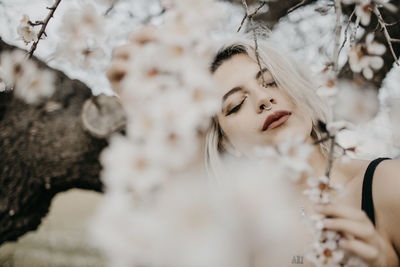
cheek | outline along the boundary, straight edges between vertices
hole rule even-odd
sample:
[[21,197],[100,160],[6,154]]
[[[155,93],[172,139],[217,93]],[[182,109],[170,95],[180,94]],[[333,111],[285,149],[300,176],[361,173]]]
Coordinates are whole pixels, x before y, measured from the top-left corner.
[[250,118],[244,114],[236,114],[229,118],[228,118],[224,116],[223,115],[218,117],[219,123],[223,132],[228,139],[235,145],[237,145],[245,140],[247,140],[251,131],[249,129],[253,128],[252,127],[252,122]]
[[306,136],[311,135],[312,127],[312,118],[306,110],[302,109],[300,109],[298,113],[299,116],[298,125],[301,130],[302,128],[301,132]]

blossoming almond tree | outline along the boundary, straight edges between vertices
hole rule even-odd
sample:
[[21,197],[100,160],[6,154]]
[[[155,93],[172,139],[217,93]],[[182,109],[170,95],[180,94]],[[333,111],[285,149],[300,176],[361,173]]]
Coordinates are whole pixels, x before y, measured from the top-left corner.
[[[114,52],[113,66],[107,74],[127,115],[125,135],[115,135],[109,140],[110,144],[99,157],[104,169],[101,178],[105,186],[106,197],[94,225],[94,237],[115,266],[147,265],[156,266],[164,264],[176,266],[248,266],[248,262],[258,262],[263,266],[282,260],[283,255],[273,249],[272,243],[283,237],[276,234],[276,225],[293,230],[293,212],[280,214],[279,210],[291,211],[290,184],[267,184],[284,176],[295,181],[299,173],[309,170],[307,162],[308,146],[302,147],[300,142],[283,144],[276,149],[260,151],[260,156],[269,171],[274,170],[268,180],[242,179],[240,170],[235,171],[238,180],[225,190],[214,192],[201,181],[203,174],[199,171],[201,164],[201,146],[209,117],[213,115],[219,104],[208,68],[212,41],[208,38],[214,34],[222,15],[220,3],[213,1],[161,1],[161,22],[143,26],[132,34],[128,45]],[[332,90],[337,84],[336,76],[339,72],[340,39],[343,15],[348,7],[353,9],[347,18],[345,36],[351,25],[348,64],[354,73],[362,73],[366,79],[372,79],[375,73],[385,65],[381,56],[388,50],[393,56],[391,60],[398,62],[394,49],[396,40],[389,32],[381,14],[383,8],[393,12],[399,12],[393,4],[382,1],[334,1],[334,5],[328,3],[324,4],[324,12],[334,9],[336,15],[335,42],[330,62],[326,62],[326,88],[321,88],[321,94],[331,97],[334,105],[338,90]],[[95,7],[89,6],[69,10],[64,17],[63,36],[70,41],[60,43],[54,55],[81,67],[94,66],[104,54],[101,44],[104,18],[112,13],[120,1],[101,1],[109,6],[103,15],[91,11]],[[53,93],[54,78],[47,72],[36,69],[34,64],[17,53],[4,53],[1,58],[0,87],[30,103],[43,101]],[[341,237],[337,232],[319,229],[320,217],[310,216],[316,240],[309,257],[317,266],[335,266],[331,264],[363,264],[357,258],[346,255],[337,245]],[[25,15],[18,29],[18,33],[25,43],[33,43],[29,54],[33,55],[37,46],[46,41],[42,37],[46,32],[46,27],[61,1],[55,1],[44,21],[33,22]],[[254,6],[242,1],[246,14],[240,26],[247,22],[256,43],[259,31],[255,25],[260,14],[273,12],[272,7],[283,1],[261,1]],[[327,203],[332,199],[328,165],[326,176],[309,179],[310,189],[304,193],[317,203]],[[356,36],[361,24],[367,31],[375,18],[383,31],[389,50],[376,41],[372,33],[368,33],[364,41]],[[335,138],[340,130],[348,128],[346,124],[336,122],[325,126],[327,137],[332,142],[331,153],[336,145]],[[286,8],[291,14],[300,12],[305,0]],[[276,207],[259,207],[256,203],[274,202],[269,197],[281,204]],[[268,171],[251,166],[253,177]],[[102,114],[101,104],[93,97],[91,103]],[[47,104],[43,107],[51,112],[61,106]],[[345,154],[354,151],[354,147],[344,147],[339,145]],[[8,209],[8,218],[15,216],[18,209]],[[47,177],[45,189],[52,188],[51,177]],[[273,218],[267,217],[267,210],[274,214]],[[271,188],[267,195],[261,188]],[[294,236],[302,231],[289,232]],[[35,27],[41,26],[37,36]],[[238,203],[238,207],[232,207],[232,203]],[[271,9],[264,12],[266,5]],[[292,149],[300,152],[292,154]]]

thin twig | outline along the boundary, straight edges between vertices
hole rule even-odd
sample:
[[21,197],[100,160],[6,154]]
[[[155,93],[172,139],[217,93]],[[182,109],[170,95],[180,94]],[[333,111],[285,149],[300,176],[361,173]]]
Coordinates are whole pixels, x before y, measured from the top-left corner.
[[240,25],[237,30],[237,32],[241,32],[240,31],[244,23],[247,18],[247,14],[246,13],[242,20]]
[[333,68],[334,72],[337,72],[338,70],[339,47],[340,43],[340,38],[342,26],[341,20],[342,14],[341,0],[335,0],[335,10],[336,16],[335,35],[335,41],[333,55]]
[[316,145],[324,142],[329,140],[330,138],[330,136],[328,135],[314,142],[313,145]]
[[167,10],[166,8],[162,8],[159,13],[153,14],[148,15],[142,22],[142,24],[148,24],[151,20],[164,14]]
[[397,22],[389,23],[385,23],[386,27],[389,27],[394,26],[400,22],[400,21],[395,21]]
[[395,39],[391,38],[390,41],[393,43],[400,43],[400,39]]
[[[244,16],[240,25],[237,31],[238,32],[240,31],[246,19],[248,19],[252,30],[254,40],[255,48],[255,54],[257,62],[258,65],[261,73],[262,73],[262,68],[259,56],[258,45],[257,35],[256,30],[253,24],[253,18],[258,12],[266,3],[264,2],[260,2],[260,4],[255,10],[255,11],[250,14],[249,13],[248,6],[246,0],[242,0],[242,4],[245,12],[245,16]],[[264,75],[261,75],[263,88],[267,86],[264,77]]]
[[375,5],[373,9],[374,14],[377,16],[379,24],[380,24],[382,29],[384,33],[385,38],[389,46],[389,48],[394,59],[396,64],[399,66],[400,66],[400,64],[396,55],[393,48],[391,39],[392,39],[389,34],[384,21],[380,12],[376,5]]
[[357,16],[353,31],[352,32],[350,38],[350,44],[353,45],[355,44],[355,40],[356,34],[360,24],[360,20],[361,20],[360,16]]
[[255,27],[253,27],[253,19],[250,19],[250,21],[252,28],[253,35],[255,47],[255,54],[258,66],[259,66],[260,73],[263,75],[261,75],[262,81],[262,85],[263,87],[267,87],[267,85],[265,81],[264,76],[262,72],[262,68],[259,56],[258,45],[257,35]]
[[331,140],[330,151],[329,149],[328,164],[325,172],[325,176],[328,178],[330,178],[330,174],[333,162],[334,155],[335,139],[337,137],[333,136],[330,136]]
[[242,5],[244,9],[245,13],[244,17],[243,18],[237,31],[238,32],[240,32],[241,29],[248,16],[248,6],[246,2],[246,0],[242,0]]
[[258,13],[261,8],[265,6],[266,2],[260,2],[259,6],[255,9],[255,11],[250,14],[248,14],[249,10],[248,11],[248,6],[246,2],[246,0],[242,0],[242,4],[245,11],[245,14],[243,18],[237,31],[237,32],[241,32],[240,31],[246,20],[246,19],[250,20],[251,19]]
[[104,16],[108,16],[109,13],[113,10],[115,6],[115,2],[114,2],[108,7],[109,8],[105,11]]
[[31,58],[32,57],[34,52],[36,49],[38,44],[41,39],[42,35],[45,34],[46,26],[47,28],[48,23],[53,16],[57,8],[61,1],[62,0],[56,0],[53,6],[48,8],[50,11],[46,18],[43,22],[42,26],[38,34],[38,39],[32,45],[29,54],[29,58]]
[[354,9],[349,18],[347,23],[345,27],[344,36],[344,40],[339,50],[338,55],[339,56],[344,46],[347,41],[348,30],[353,16],[354,16],[355,12],[355,9]]
[[254,12],[247,16],[250,18],[253,18],[258,12],[261,8],[265,6],[266,2],[261,2],[259,6],[256,8]]
[[305,4],[307,4],[305,3],[309,0],[303,0],[294,6],[288,9],[287,13],[289,13],[295,10]]

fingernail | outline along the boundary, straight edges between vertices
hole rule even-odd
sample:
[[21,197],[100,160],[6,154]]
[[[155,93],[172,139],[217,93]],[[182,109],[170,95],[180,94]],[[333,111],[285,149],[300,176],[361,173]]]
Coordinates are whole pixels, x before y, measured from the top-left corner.
[[343,239],[339,240],[339,244],[338,242],[339,246],[343,246],[347,244],[347,241]]

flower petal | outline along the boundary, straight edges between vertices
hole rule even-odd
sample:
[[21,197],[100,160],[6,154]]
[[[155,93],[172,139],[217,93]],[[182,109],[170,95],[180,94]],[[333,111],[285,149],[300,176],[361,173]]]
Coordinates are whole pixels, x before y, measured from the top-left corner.
[[373,42],[368,45],[367,46],[367,51],[369,54],[378,55],[383,55],[386,51],[386,47],[384,45],[377,42]]
[[367,67],[368,68],[364,68],[362,72],[363,76],[367,79],[372,79],[373,77],[373,72],[371,68]]
[[373,56],[369,57],[369,59],[371,68],[375,69],[373,70],[378,70],[382,68],[384,64],[384,60],[381,57],[377,56]]

